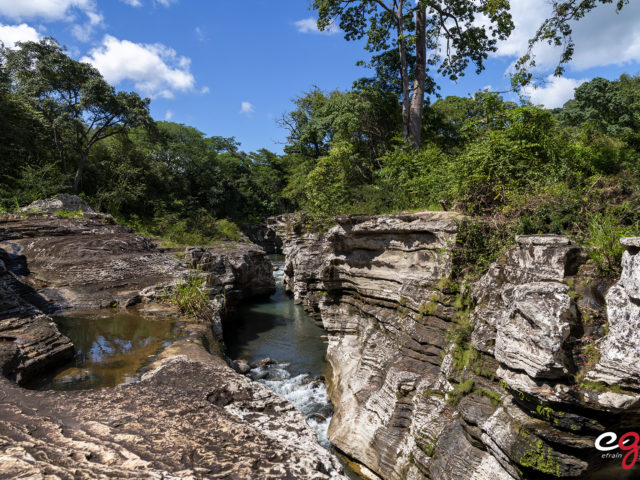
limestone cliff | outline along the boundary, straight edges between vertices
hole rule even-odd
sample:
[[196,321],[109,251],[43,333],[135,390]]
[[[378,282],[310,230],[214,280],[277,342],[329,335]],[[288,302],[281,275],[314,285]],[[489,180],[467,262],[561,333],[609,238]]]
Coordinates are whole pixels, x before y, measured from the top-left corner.
[[451,278],[456,249],[457,215],[449,213],[428,212],[379,216],[344,216],[336,219],[338,224],[322,235],[306,231],[301,219],[282,217],[270,220],[271,227],[283,241],[285,286],[328,331],[328,358],[333,368],[331,395],[336,411],[328,431],[331,443],[383,479],[448,479],[607,478],[606,468],[614,468],[618,478],[632,477],[638,470],[622,471],[619,460],[608,465],[593,445],[598,434],[638,426],[640,387],[637,382],[638,333],[638,242],[628,239],[622,278],[603,299],[609,285],[590,272],[583,249],[563,236],[519,236],[516,247],[502,256],[476,284],[466,286]]

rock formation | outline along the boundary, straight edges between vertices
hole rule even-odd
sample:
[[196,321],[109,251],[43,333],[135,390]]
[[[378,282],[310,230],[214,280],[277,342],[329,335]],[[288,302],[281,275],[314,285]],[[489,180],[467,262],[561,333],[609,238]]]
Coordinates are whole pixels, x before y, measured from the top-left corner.
[[234,372],[221,357],[212,331],[226,308],[226,295],[236,301],[256,293],[263,296],[274,288],[270,265],[259,248],[247,246],[223,249],[189,249],[184,256],[205,278],[212,297],[212,324],[186,324],[189,335],[164,350],[141,381],[108,389],[71,392],[29,391],[15,385],[72,357],[75,351],[69,339],[61,335],[47,312],[70,307],[140,306],[147,310],[171,308],[157,303],[177,284],[190,274],[186,262],[157,250],[151,241],[111,222],[110,218],[82,214],[66,215],[34,213],[0,217],[0,372],[0,478],[138,478],[224,479],[343,478],[336,458],[318,444],[315,434],[291,404],[265,387]]
[[329,429],[329,440],[347,455],[383,479],[446,479],[609,478],[606,469],[613,468],[617,478],[635,478],[639,470],[622,471],[619,459],[607,462],[594,447],[594,439],[603,432],[638,430],[640,389],[638,382],[638,267],[639,240],[627,239],[621,280],[604,297],[609,284],[591,272],[583,249],[562,236],[523,236],[473,286],[458,284],[451,271],[456,254],[457,215],[449,213],[426,212],[413,214],[337,217],[337,225],[322,235],[306,231],[303,219],[282,217],[269,220],[272,228],[283,241],[285,286],[328,331],[328,358],[334,370],[330,394],[336,410]]

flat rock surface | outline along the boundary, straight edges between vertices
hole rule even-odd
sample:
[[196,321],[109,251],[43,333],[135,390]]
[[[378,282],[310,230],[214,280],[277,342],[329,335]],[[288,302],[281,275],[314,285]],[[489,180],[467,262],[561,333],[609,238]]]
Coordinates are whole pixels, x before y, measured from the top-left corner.
[[126,227],[93,219],[78,219],[58,218],[52,215],[22,217],[18,216],[0,218],[0,249],[4,249],[16,263],[24,262],[23,273],[28,273],[29,283],[59,307],[88,307],[127,306],[137,303],[139,292],[147,287],[162,284],[170,284],[184,275],[185,268],[177,258],[159,252],[152,241],[146,237],[134,234]]
[[100,390],[73,392],[35,392],[21,389],[0,378],[0,478],[93,479],[97,478],[276,479],[315,479],[340,478],[340,467],[334,457],[317,443],[314,432],[307,426],[302,415],[288,402],[261,385],[236,374],[229,368],[190,362],[175,357],[138,383]]

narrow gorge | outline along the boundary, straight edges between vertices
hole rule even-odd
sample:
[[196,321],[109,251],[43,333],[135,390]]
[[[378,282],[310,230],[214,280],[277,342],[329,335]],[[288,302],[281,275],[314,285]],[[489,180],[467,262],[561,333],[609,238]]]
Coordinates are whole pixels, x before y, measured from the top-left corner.
[[[638,442],[617,450],[617,437],[638,430],[640,390],[640,309],[640,239],[623,238],[622,276],[617,280],[601,278],[588,260],[585,248],[557,235],[522,236],[474,282],[465,281],[465,256],[458,238],[465,219],[457,213],[441,212],[338,216],[329,231],[314,231],[303,214],[269,217],[266,227],[251,227],[252,242],[164,250],[105,215],[94,212],[78,198],[62,196],[37,206],[40,211],[0,216],[0,359],[2,394],[0,401],[0,479],[28,475],[32,478],[298,479],[347,478],[384,479],[465,479],[636,478],[639,470],[630,456],[623,470],[623,454],[635,453]],[[204,320],[182,313],[168,298],[196,277],[208,299]],[[97,344],[121,377],[110,384],[89,363],[68,363]],[[65,321],[51,317],[63,313],[70,323],[84,315],[89,324],[74,324],[86,343],[64,336]],[[119,325],[142,329],[144,338],[108,336]],[[125,355],[108,357],[115,345],[125,345]],[[59,214],[59,209],[84,211],[72,219]],[[283,253],[271,263],[264,250]],[[147,332],[161,330],[157,341]]]
[[270,227],[283,242],[285,285],[299,303],[326,328],[329,342],[327,356],[333,370],[329,393],[336,410],[327,435],[332,444],[361,466],[364,478],[403,479],[510,479],[533,478],[636,478],[639,468],[621,469],[622,454],[607,456],[593,446],[597,437],[606,432],[622,433],[637,430],[640,393],[637,371],[640,348],[638,304],[638,238],[624,239],[623,275],[615,285],[598,277],[587,261],[584,248],[559,235],[519,236],[515,245],[472,284],[459,283],[456,274],[458,255],[456,237],[461,216],[449,212],[421,213],[373,216],[355,215],[336,217],[337,225],[321,235],[308,230],[304,217],[284,216],[270,219]]

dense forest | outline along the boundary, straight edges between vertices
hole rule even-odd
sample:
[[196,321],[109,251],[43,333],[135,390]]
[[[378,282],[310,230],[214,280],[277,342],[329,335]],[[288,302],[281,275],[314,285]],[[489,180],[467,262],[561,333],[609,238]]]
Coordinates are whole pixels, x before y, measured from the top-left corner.
[[460,211],[479,221],[467,222],[460,238],[478,263],[486,262],[517,233],[565,233],[593,247],[593,258],[603,273],[613,273],[619,263],[618,237],[638,233],[638,211],[640,207],[640,77],[624,75],[614,82],[598,77],[577,87],[574,98],[557,110],[545,110],[522,100],[515,103],[487,90],[468,97],[427,98],[422,109],[420,134],[407,139],[401,85],[389,78],[389,68],[377,68],[375,77],[358,80],[351,90],[327,92],[315,87],[295,98],[290,112],[279,119],[288,136],[283,155],[264,150],[245,154],[234,138],[208,137],[194,127],[150,119],[148,99],[113,89],[92,66],[72,60],[53,38],[0,50],[0,212],[8,212],[59,192],[78,193],[97,209],[111,214],[141,232],[161,236],[174,243],[201,243],[240,236],[236,224],[280,213],[304,209],[318,229],[339,213],[381,213],[427,209]]

